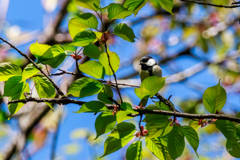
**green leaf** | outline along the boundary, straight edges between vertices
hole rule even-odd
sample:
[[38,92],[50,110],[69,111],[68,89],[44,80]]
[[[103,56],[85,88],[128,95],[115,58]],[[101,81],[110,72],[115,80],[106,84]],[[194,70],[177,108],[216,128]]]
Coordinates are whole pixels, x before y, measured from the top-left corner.
[[78,15],[78,16],[70,20],[70,21],[72,20],[72,24],[78,26],[82,28],[92,28],[97,29],[98,25],[98,21],[96,17],[93,14],[89,13],[84,13],[80,15]]
[[205,91],[203,95],[203,102],[206,109],[211,113],[216,113],[216,111],[220,111],[223,107],[226,101],[227,97],[227,95],[225,90],[220,84],[220,80],[219,82],[216,86],[210,87],[207,89]]
[[202,125],[198,125],[199,122],[194,120],[192,120],[189,122],[189,126],[196,130]]
[[165,116],[159,115],[154,115],[146,114],[146,116],[144,120],[144,122],[147,122],[146,127],[148,131],[149,135],[150,138],[154,138],[163,136],[167,134],[168,134],[172,129],[174,127],[169,125],[173,122],[168,121],[170,120]]
[[146,142],[146,147],[157,157],[162,160],[172,160],[172,159],[168,152],[167,147],[162,144],[161,141],[156,140],[158,139],[152,138],[147,137],[145,140]]
[[110,98],[113,98],[113,93],[110,85],[105,85],[107,84],[103,85],[103,90],[99,93],[97,98],[104,103],[108,104],[112,104],[112,101],[108,99]]
[[232,122],[228,120],[218,120],[214,123],[216,126],[228,140],[230,140],[234,142],[239,141],[239,138],[237,137],[236,128]]
[[132,119],[133,117],[127,115],[129,114],[133,114],[131,113],[135,114],[133,113],[138,114],[138,112],[132,111],[126,110],[128,111],[118,111],[116,115],[117,119],[117,122],[118,124],[125,120]]
[[123,102],[120,107],[121,109],[125,110],[134,111],[131,104],[127,102]]
[[42,76],[36,76],[38,77],[33,77],[33,79],[36,84],[35,86],[38,94],[40,98],[54,98],[56,94],[55,91],[55,87],[53,85],[46,77]]
[[123,7],[124,7],[133,12],[134,12],[135,17],[137,15],[139,10],[142,8],[143,8],[143,7],[147,2],[147,0],[126,0],[123,5]]
[[149,110],[160,110],[160,109],[157,105],[151,104],[149,105],[144,109]]
[[[29,84],[27,83],[25,83],[24,89],[19,93],[17,95],[10,97],[9,96],[9,101],[23,99],[25,99],[24,92],[25,92],[29,93],[30,91]],[[10,112],[10,117],[14,114],[18,112],[25,104],[23,103],[12,103],[8,105],[8,108]]]
[[148,90],[144,87],[140,87],[142,88],[135,88],[134,90],[135,94],[139,97],[137,98],[143,99],[149,97],[150,97],[151,94],[149,90]]
[[95,139],[97,139],[100,135],[110,132],[114,127],[116,123],[116,116],[110,111],[106,111],[102,113],[96,118],[95,125],[95,129],[97,134]]
[[91,44],[87,45],[85,48],[84,46],[83,54],[84,54],[90,57],[91,58],[95,59],[99,59],[99,56],[103,53],[97,46],[93,44]]
[[165,77],[152,76],[145,78],[141,84],[140,88],[146,87],[144,88],[150,92],[150,96],[152,96],[156,94],[164,85],[165,83],[165,79],[168,77]]
[[125,40],[131,42],[135,42],[134,38],[136,38],[136,36],[134,34],[133,30],[128,26],[124,23],[121,23],[117,25],[114,29],[114,34],[115,34]]
[[82,64],[79,64],[79,68],[81,72],[82,70],[82,72],[87,74],[95,78],[99,79],[103,79],[105,75],[105,70],[101,63],[100,63],[96,61],[88,61]]
[[86,77],[82,77],[84,78],[81,78],[73,82],[70,86],[68,91],[68,95],[71,94],[76,97],[82,98],[84,97],[93,95],[98,93],[102,90],[103,86],[101,83],[94,79]]
[[13,97],[17,95],[17,94],[21,93],[21,92],[24,88],[25,85],[23,84],[26,82],[21,82],[22,78],[22,76],[15,76],[11,77],[7,80],[9,81],[6,81],[4,88],[4,95],[2,96]]
[[71,19],[68,23],[68,27],[69,33],[72,39],[74,39],[75,36],[80,32],[84,31],[86,28],[79,27],[78,24],[77,26],[75,20],[76,22],[76,18]]
[[77,34],[74,38],[72,43],[70,44],[76,46],[81,46],[79,47],[83,46],[86,46],[95,41],[96,37],[97,38],[95,33],[93,31],[89,31],[90,30],[86,31],[83,31]]
[[183,131],[182,130],[181,126],[174,125],[174,126],[171,132],[169,133],[168,140],[167,144],[169,153],[173,159],[175,159],[181,156],[183,152],[185,146],[184,135]]
[[67,54],[62,46],[58,45],[54,45],[41,55],[38,56],[38,63],[47,64],[51,66],[53,68],[57,68],[64,60],[67,56]]
[[142,160],[142,142],[140,141],[135,141],[137,142],[133,142],[128,148],[126,154],[126,160]]
[[240,149],[240,143],[235,141],[230,141],[232,140],[228,139],[226,145],[226,149],[230,155],[236,158],[240,158],[240,151],[239,153]]
[[121,19],[131,15],[133,12],[128,10],[125,8],[124,8],[122,4],[112,3],[111,3],[108,9],[108,17],[110,20],[113,19]]
[[118,124],[113,132],[109,135],[104,144],[104,153],[101,157],[105,156],[114,152],[120,149],[126,145],[134,136],[133,135],[135,131],[135,126],[133,124],[125,122],[123,122]]
[[22,75],[22,71],[20,67],[19,66],[9,62],[3,62],[5,63],[0,63],[0,82],[3,81],[7,81],[10,77],[15,76],[20,76]]
[[75,0],[76,4],[77,4],[82,7],[95,11],[98,11],[98,9],[100,5],[100,0]]
[[[39,70],[32,64],[28,64],[24,69],[22,75],[22,81],[23,81],[33,76],[39,72]],[[42,69],[44,67],[40,64],[38,64],[38,67]]]
[[49,45],[44,44],[40,44],[37,42],[32,44],[31,44],[30,48],[29,48],[31,53],[38,59],[38,57],[43,55],[47,50],[51,48],[51,46]]
[[[111,62],[110,63],[115,74],[117,70],[118,70],[120,62],[120,59],[118,55],[114,52],[112,52],[108,50],[108,51],[106,54],[106,52],[102,53],[99,58],[99,62],[103,65],[105,69],[105,73],[110,76],[114,74],[113,73],[109,65],[109,61]],[[107,54],[108,52],[109,58],[109,59],[108,61],[108,57]]]
[[172,14],[174,14],[172,12],[173,4],[173,0],[158,0],[159,3],[163,9]]
[[104,103],[97,101],[89,101],[91,102],[84,103],[78,111],[74,112],[75,113],[91,112],[89,113],[93,112],[99,112],[104,111],[109,109],[105,106],[105,105]]
[[199,138],[197,133],[192,127],[188,126],[184,126],[182,127],[183,129],[184,135],[185,135],[187,140],[194,150],[197,156],[199,157],[197,151],[197,149],[199,145]]

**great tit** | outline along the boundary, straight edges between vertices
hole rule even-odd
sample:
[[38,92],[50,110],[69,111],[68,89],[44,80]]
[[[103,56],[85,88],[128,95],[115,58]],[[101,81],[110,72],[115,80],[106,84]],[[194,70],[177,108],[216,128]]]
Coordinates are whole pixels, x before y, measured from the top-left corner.
[[[156,61],[150,56],[144,56],[144,57],[140,59],[140,63],[141,67],[140,74],[141,82],[146,78],[150,76],[155,76],[162,77],[162,71],[161,67],[158,66]],[[147,104],[148,98],[144,98],[144,100],[143,98],[139,104],[139,106],[145,106]]]

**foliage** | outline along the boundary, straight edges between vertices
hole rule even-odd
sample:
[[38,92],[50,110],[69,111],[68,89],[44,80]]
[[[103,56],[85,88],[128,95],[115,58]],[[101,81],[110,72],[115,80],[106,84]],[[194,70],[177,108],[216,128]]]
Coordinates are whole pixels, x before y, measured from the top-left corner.
[[[89,9],[97,14],[98,17],[91,13],[82,13],[69,21],[68,26],[70,34],[73,40],[69,45],[76,47],[81,47],[82,53],[74,52],[73,57],[79,67],[78,70],[86,75],[76,80],[70,85],[67,95],[71,95],[77,98],[82,98],[98,94],[98,101],[91,101],[84,103],[76,113],[91,113],[100,112],[95,122],[96,136],[95,140],[104,134],[108,134],[104,144],[104,152],[101,157],[106,156],[118,150],[131,143],[127,150],[126,155],[127,160],[142,160],[142,138],[145,136],[146,146],[158,159],[176,159],[181,156],[185,147],[185,138],[198,156],[197,150],[199,145],[199,139],[197,127],[212,123],[227,138],[226,148],[233,148],[227,151],[233,156],[239,158],[240,156],[238,151],[240,147],[239,141],[240,137],[239,132],[239,127],[230,121],[210,118],[209,119],[191,120],[188,125],[181,126],[174,115],[173,120],[163,113],[161,114],[149,114],[149,111],[174,111],[173,104],[170,100],[159,99],[155,105],[151,105],[146,107],[138,106],[134,108],[132,104],[125,102],[120,102],[116,101],[112,90],[113,86],[118,87],[118,84],[114,85],[111,83],[103,83],[106,75],[116,77],[115,73],[119,70],[120,59],[117,53],[111,51],[107,46],[107,41],[110,34],[113,34],[129,42],[135,42],[136,37],[131,27],[124,23],[120,23],[116,25],[112,33],[104,30],[106,23],[99,24],[97,20],[102,21],[102,17],[98,13],[106,10],[108,17],[107,22],[117,19],[123,19],[133,14],[136,16],[138,12],[147,2],[146,0],[126,0],[124,4],[112,3],[108,6],[103,8],[100,7],[100,0],[75,0],[79,6]],[[67,56],[67,52],[62,45],[55,45],[51,46],[35,42],[30,47],[30,51],[37,59],[38,68],[35,67],[34,63],[27,66],[22,70],[18,65],[9,62],[0,64],[0,81],[6,81],[4,88],[4,96],[9,97],[9,101],[26,99],[25,93],[31,97],[29,83],[33,81],[39,98],[54,98],[58,89],[43,73],[39,73],[39,69],[41,70],[44,68],[42,64],[56,68],[60,66]],[[203,97],[203,104],[208,112],[218,115],[221,111],[225,104],[227,97],[226,90],[221,86],[220,79],[218,84],[205,90]],[[140,100],[155,96],[164,86],[166,77],[151,76],[145,79],[139,88],[135,88],[135,93]],[[168,12],[172,14],[173,0],[158,0],[160,6]],[[11,116],[19,111],[24,104],[22,103],[13,103],[8,106]],[[125,122],[135,115],[141,117],[139,124],[139,132],[135,133],[136,127],[133,123]],[[77,63],[83,54],[93,59],[82,64]],[[145,129],[140,124],[144,115]],[[135,136],[137,137],[137,141],[131,141]],[[104,29],[100,32],[97,28]],[[50,107],[52,105],[46,102]],[[119,91],[119,98],[121,96]]]

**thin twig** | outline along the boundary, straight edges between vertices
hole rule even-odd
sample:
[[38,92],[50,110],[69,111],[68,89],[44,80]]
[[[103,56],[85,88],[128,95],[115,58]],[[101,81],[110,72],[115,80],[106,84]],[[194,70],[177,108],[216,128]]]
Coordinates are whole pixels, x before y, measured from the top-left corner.
[[116,88],[120,98],[122,104],[123,102],[122,97],[118,86],[117,79],[116,75],[113,69],[110,61],[110,57],[107,49],[107,45],[105,42],[105,46],[107,57],[108,57],[109,67],[110,67],[112,72],[113,72],[113,74],[116,84]]
[[206,3],[192,0],[179,0],[185,2],[190,2],[198,4],[210,6],[222,8],[236,8],[240,7],[240,5],[224,6],[226,5],[218,5],[210,3]]
[[141,128],[142,116],[142,114],[140,114],[139,127],[141,135],[140,133],[141,136],[143,132]]
[[82,76],[82,75],[71,72],[60,69],[57,69],[61,71],[60,73],[51,74],[48,76],[57,76],[65,74],[68,74],[78,76]]
[[27,55],[22,52],[17,48],[13,45],[1,37],[0,38],[1,40],[6,43],[14,49],[24,57],[30,61],[45,77],[51,82],[57,91],[62,97],[66,97],[59,87],[58,87],[48,75],[44,73],[42,69]]

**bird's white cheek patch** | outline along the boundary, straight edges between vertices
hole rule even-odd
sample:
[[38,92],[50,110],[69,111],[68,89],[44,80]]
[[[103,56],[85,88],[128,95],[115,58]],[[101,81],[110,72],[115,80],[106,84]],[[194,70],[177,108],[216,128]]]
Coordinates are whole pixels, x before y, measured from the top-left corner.
[[156,63],[157,62],[153,59],[149,59],[146,64],[148,66],[154,66]]

